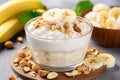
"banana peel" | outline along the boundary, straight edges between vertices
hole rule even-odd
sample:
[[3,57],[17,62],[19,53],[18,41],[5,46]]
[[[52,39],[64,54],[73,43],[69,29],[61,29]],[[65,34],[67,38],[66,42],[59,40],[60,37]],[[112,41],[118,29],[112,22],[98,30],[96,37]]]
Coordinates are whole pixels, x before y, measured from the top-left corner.
[[0,25],[0,43],[4,42],[12,38],[13,36],[24,28],[24,24],[17,18],[13,18],[8,20],[7,21]]

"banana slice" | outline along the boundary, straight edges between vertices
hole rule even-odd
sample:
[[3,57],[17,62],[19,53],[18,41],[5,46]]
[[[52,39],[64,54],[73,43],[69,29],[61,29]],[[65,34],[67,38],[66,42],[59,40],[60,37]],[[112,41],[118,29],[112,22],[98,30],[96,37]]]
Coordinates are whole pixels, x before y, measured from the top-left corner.
[[89,57],[91,58],[86,58],[84,61],[84,65],[85,65],[90,68],[93,69],[98,69],[103,66],[103,64],[102,60],[98,59],[100,58],[94,57]]
[[53,24],[57,23],[62,20],[63,12],[62,10],[58,8],[53,8],[55,9],[51,9],[45,12],[42,16],[42,18],[50,23],[54,23]]
[[117,20],[118,27],[120,30],[120,15]]
[[108,5],[100,3],[101,4],[98,4],[93,7],[93,11],[95,12],[99,12],[105,10],[105,11],[109,11],[110,9],[110,7]]
[[105,53],[101,54],[100,53],[97,57],[102,59],[100,60],[102,60],[104,65],[107,65],[107,68],[110,68],[115,66],[115,57],[109,54]]
[[99,24],[103,27],[105,27],[105,22],[108,16],[108,12],[106,11],[102,11],[98,13],[96,20],[98,23]]
[[73,23],[76,19],[76,14],[73,10],[67,9],[63,9],[63,14],[64,18],[63,16],[63,22],[68,23]]
[[109,29],[118,29],[118,25],[116,19],[112,17],[109,17],[106,21],[106,28]]
[[108,17],[114,17],[116,20],[120,15],[120,8],[119,7],[115,7],[111,9],[108,13]]
[[93,12],[89,12],[89,13],[85,15],[85,19],[86,18],[89,20],[96,21],[96,19],[97,13],[92,11]]

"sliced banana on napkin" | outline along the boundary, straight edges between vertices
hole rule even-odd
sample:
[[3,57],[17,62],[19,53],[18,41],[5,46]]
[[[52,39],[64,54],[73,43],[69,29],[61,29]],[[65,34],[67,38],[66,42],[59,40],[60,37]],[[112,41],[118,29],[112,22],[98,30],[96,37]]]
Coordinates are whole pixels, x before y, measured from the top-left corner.
[[101,3],[99,4],[98,4],[93,7],[93,11],[95,12],[99,12],[105,10],[105,11],[109,11],[110,9],[111,8],[107,5]]
[[63,15],[63,11],[62,10],[58,8],[53,8],[55,9],[51,9],[45,12],[42,16],[42,18],[50,23],[54,23],[53,24],[58,22],[62,20]]
[[115,57],[107,53],[101,53],[103,54],[99,54],[97,57],[101,60],[102,60],[104,65],[107,65],[107,68],[110,68],[115,66]]
[[98,59],[100,58],[94,57],[89,57],[91,58],[86,58],[84,61],[84,65],[92,69],[98,69],[103,66],[103,64],[102,60]]

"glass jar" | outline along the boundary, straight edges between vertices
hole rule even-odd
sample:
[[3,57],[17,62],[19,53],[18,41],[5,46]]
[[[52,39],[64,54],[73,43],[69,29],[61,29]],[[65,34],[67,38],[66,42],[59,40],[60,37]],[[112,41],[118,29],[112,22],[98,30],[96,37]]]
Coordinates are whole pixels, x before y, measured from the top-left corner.
[[88,26],[89,30],[87,30],[87,32],[81,36],[75,38],[65,39],[55,39],[41,38],[41,37],[34,34],[32,34],[32,33],[29,29],[30,24],[34,21],[40,17],[36,17],[38,18],[35,18],[31,20],[26,24],[25,29],[27,40],[29,45],[32,52],[33,58],[35,62],[41,66],[41,68],[52,71],[66,71],[74,69],[76,66],[81,65],[86,54],[86,53],[91,36],[93,28],[93,27],[90,22],[86,19],[81,17],[76,17],[83,20],[84,20],[86,25],[82,25],[84,26]]

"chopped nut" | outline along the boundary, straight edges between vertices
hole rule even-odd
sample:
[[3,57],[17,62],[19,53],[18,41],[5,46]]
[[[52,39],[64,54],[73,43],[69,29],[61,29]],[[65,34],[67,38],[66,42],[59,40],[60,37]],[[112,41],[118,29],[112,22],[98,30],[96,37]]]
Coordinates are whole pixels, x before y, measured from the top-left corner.
[[49,71],[43,70],[39,70],[38,73],[41,77],[44,77],[48,75],[49,73]]
[[70,31],[68,34],[69,38],[72,38],[72,33]]
[[66,72],[65,75],[69,77],[74,77],[81,74],[81,72],[76,71],[78,70],[74,70],[71,72]]
[[20,35],[17,39],[18,42],[23,42],[23,39]]
[[85,74],[89,74],[91,71],[91,69],[85,66],[84,65],[83,72]]
[[25,51],[26,57],[28,57],[32,55],[32,53],[29,49],[26,53]]
[[84,71],[84,74],[89,74],[91,71],[91,69],[88,69]]
[[19,66],[19,64],[17,63],[13,64],[16,66]]
[[10,75],[9,80],[16,80],[16,77],[15,76],[11,76]]
[[23,58],[22,61],[24,61],[28,62],[30,60],[27,58]]
[[98,55],[99,54],[99,50],[96,48],[92,48],[88,50],[87,53],[87,57],[94,57]]
[[20,63],[18,62],[22,59],[19,57],[14,57],[16,58],[12,61],[15,63]]
[[27,66],[27,62],[25,61],[20,61],[19,64],[21,67]]
[[33,64],[32,66],[32,70],[36,72],[37,72],[41,69],[37,64]]
[[24,68],[23,66],[23,71],[26,73],[30,71],[31,69],[30,68],[25,66]]
[[51,29],[51,31],[57,30],[56,29],[56,25],[52,25],[50,29]]
[[32,71],[28,73],[31,75],[29,76],[35,77],[36,76],[36,72]]
[[54,72],[50,72],[47,76],[47,79],[54,79],[58,77],[58,73]]
[[17,67],[19,68],[17,69],[22,70],[22,67],[20,66]]
[[5,47],[8,48],[13,48],[14,43],[11,41],[6,41],[4,44]]
[[27,64],[31,69],[33,67],[31,66],[35,63],[33,61],[29,60]]
[[78,21],[81,22],[85,22],[85,20],[77,18]]
[[66,29],[68,29],[69,28],[69,24],[67,22],[66,25],[65,23],[63,27]]
[[38,23],[40,22],[36,21],[37,22],[32,25],[36,28],[40,27]]
[[74,26],[73,27],[76,32],[80,33],[81,31],[81,29],[76,25],[78,24],[74,24]]
[[26,58],[29,60],[33,60],[33,58],[31,54],[29,57]]
[[75,69],[80,72],[82,71],[84,67],[83,66],[79,66]]
[[25,58],[26,57],[25,52],[24,50],[20,50],[19,49],[18,54],[21,58]]
[[62,25],[59,29],[59,31],[64,33],[65,31],[65,29]]

